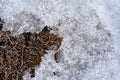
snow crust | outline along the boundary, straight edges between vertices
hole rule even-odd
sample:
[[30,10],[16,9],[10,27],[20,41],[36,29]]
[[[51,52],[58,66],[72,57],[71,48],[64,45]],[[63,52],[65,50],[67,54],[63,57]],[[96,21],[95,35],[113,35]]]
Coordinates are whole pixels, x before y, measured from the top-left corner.
[[[47,25],[54,29],[53,33],[59,33],[63,38],[62,44],[60,48],[61,52],[61,59],[59,63],[55,63],[54,57],[55,51],[48,51],[48,55],[47,53],[43,58],[41,63],[40,66],[36,67],[36,71],[35,75],[37,75],[33,78],[30,78],[30,76],[28,72],[23,76],[24,80],[120,80],[120,58],[119,60],[120,54],[120,49],[119,51],[120,45],[120,12],[120,4],[119,6],[120,0],[66,0],[0,0],[0,17],[5,20],[5,24],[3,30],[11,30],[13,36],[20,34],[20,33],[29,31],[34,32],[34,31],[38,32],[46,25]],[[52,74],[56,72],[56,75]]]

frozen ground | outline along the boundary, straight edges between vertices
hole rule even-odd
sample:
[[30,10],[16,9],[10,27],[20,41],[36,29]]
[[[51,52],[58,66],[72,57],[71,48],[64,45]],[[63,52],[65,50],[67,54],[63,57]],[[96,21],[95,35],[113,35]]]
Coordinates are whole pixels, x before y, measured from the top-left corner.
[[[55,33],[59,33],[63,38],[62,44],[60,48],[61,50],[61,59],[59,63],[55,63],[53,56],[55,52],[56,51],[47,51],[50,53],[43,57],[43,61],[42,61],[40,66],[36,67],[36,71],[35,75],[37,75],[33,78],[31,78],[27,72],[25,76],[23,76],[24,80],[120,80],[120,58],[119,60],[120,54],[120,49],[119,51],[120,45],[120,12],[120,0],[66,0],[0,0],[0,17],[5,20],[4,30],[11,30],[13,35],[17,35],[23,32],[28,31],[34,32],[34,31],[38,32],[39,31],[46,25],[50,26],[55,29],[54,30]],[[57,74],[55,76],[53,72]]]

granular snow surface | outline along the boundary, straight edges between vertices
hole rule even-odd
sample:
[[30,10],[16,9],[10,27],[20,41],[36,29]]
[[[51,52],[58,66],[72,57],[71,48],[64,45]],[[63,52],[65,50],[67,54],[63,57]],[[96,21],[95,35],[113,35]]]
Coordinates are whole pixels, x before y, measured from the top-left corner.
[[120,80],[120,58],[119,60],[120,54],[120,49],[119,51],[120,45],[120,11],[120,0],[0,0],[0,17],[5,21],[4,25],[3,30],[8,30],[12,31],[12,35],[15,36],[23,32],[27,32],[29,31],[34,32],[38,32],[46,25],[51,26],[49,27],[53,28],[53,33],[57,33],[64,38],[63,39],[62,44],[60,48],[61,54],[61,58],[59,63],[55,63],[54,57],[55,51],[47,51],[48,53],[42,58],[42,62],[41,63],[35,70],[35,76],[34,78],[30,78],[30,74],[28,72],[23,76],[24,80]]

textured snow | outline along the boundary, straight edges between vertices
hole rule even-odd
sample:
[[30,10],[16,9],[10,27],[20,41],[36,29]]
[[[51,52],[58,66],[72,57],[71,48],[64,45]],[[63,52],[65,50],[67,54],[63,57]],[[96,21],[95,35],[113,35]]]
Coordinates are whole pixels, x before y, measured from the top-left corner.
[[[59,33],[63,38],[62,44],[60,48],[61,52],[61,59],[59,63],[55,63],[54,57],[55,51],[48,51],[49,54],[46,54],[43,58],[41,63],[40,66],[36,67],[36,71],[35,75],[37,75],[33,78],[30,78],[30,77],[29,73],[27,73],[23,76],[24,80],[119,80],[120,78],[120,58],[119,60],[120,54],[120,49],[119,51],[120,45],[120,12],[120,0],[67,0],[0,0],[0,17],[4,19],[6,23],[5,24],[3,29],[6,30],[11,30],[13,35],[17,35],[23,32],[25,32],[29,31],[34,32],[34,31],[38,32],[46,25],[51,26],[49,27],[54,28],[54,33]],[[57,74],[55,76],[53,72]]]

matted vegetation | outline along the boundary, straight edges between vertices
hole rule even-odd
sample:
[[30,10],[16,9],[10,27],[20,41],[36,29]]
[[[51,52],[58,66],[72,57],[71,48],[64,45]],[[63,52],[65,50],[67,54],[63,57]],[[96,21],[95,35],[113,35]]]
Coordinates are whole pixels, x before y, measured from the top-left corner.
[[[33,77],[35,76],[35,72],[34,67],[40,65],[42,55],[43,57],[47,52],[44,50],[51,50],[55,49],[56,50],[60,47],[62,39],[58,34],[54,34],[50,33],[50,30],[52,30],[48,27],[46,25],[40,33],[35,33],[27,32],[23,33],[16,37],[10,36],[11,31],[3,31],[0,29],[0,80],[22,80],[22,76],[23,76],[25,71],[29,71],[31,73],[31,77]],[[1,29],[2,28],[2,24],[1,23],[0,27]]]

